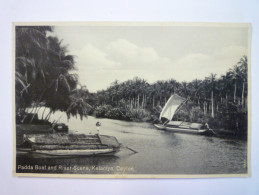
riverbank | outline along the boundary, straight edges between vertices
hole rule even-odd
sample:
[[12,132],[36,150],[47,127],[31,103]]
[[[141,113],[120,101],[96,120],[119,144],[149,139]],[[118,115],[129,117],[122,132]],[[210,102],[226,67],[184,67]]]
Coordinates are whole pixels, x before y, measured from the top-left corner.
[[[247,139],[247,127],[244,122],[240,123],[241,124],[236,123],[237,119],[235,118],[225,118],[218,114],[215,118],[211,117],[209,113],[205,115],[204,113],[200,112],[200,109],[193,109],[189,113],[187,109],[183,109],[177,113],[174,120],[181,121],[199,123],[208,123],[210,128],[214,131],[215,135],[229,137],[236,137],[242,139]],[[124,107],[113,107],[110,105],[101,105],[96,108],[95,112],[92,113],[94,117],[101,118],[105,118],[125,121],[138,122],[142,122],[155,123],[159,121],[159,115],[162,110],[158,108],[152,109],[128,109]],[[239,121],[241,121],[241,117],[239,117]]]
[[[68,125],[69,131],[71,133],[77,133],[79,130],[87,134],[96,133],[96,122],[101,121],[102,125],[101,129],[106,131],[107,130],[103,125],[105,121],[109,121],[109,119],[113,119],[115,121],[124,121],[124,123],[131,122],[130,124],[143,123],[149,123],[151,128],[156,128],[151,125],[157,121],[160,113],[159,108],[151,109],[126,109],[122,107],[117,107],[107,106],[97,107],[94,112],[92,112],[87,119],[80,120],[80,118],[72,117],[68,120],[64,112],[56,112],[51,116],[49,121],[45,122],[49,124],[54,123],[59,118],[58,122]],[[221,127],[224,121],[219,118],[214,118],[214,119],[207,117],[206,119],[211,127],[216,134],[215,136],[222,137],[231,137],[239,139],[247,139],[247,133],[242,133],[246,131],[241,131],[237,132],[233,130]],[[39,133],[48,133],[52,132],[51,126],[45,125],[28,124],[24,124],[21,129],[21,125],[17,125],[17,133],[18,137],[17,144],[22,140],[22,134]],[[177,120],[186,121],[188,118],[188,112],[180,112],[180,117],[179,114]],[[45,109],[41,108],[39,111],[38,115],[42,116]],[[93,117],[95,122],[91,123],[88,119]],[[35,121],[39,116],[34,116]],[[114,129],[108,128],[109,131]],[[199,122],[198,120],[193,122]],[[92,130],[85,130],[90,129]]]
[[159,114],[160,113],[156,112],[152,114],[150,110],[145,109],[141,108],[137,108],[117,107],[113,107],[110,105],[100,105],[102,106],[98,106],[93,113],[94,116],[98,118],[106,118],[120,120],[138,122],[153,122],[158,119]]

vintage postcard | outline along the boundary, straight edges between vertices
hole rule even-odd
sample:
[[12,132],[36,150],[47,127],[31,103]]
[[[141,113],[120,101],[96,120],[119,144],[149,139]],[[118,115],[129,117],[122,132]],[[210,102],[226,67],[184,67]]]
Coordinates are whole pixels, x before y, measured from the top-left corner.
[[175,178],[218,177],[250,177],[250,144],[251,124],[250,117],[251,109],[250,71],[251,25],[231,23],[152,23],[118,22],[50,23],[13,23],[13,98],[14,144],[14,176],[56,177],[117,178]]

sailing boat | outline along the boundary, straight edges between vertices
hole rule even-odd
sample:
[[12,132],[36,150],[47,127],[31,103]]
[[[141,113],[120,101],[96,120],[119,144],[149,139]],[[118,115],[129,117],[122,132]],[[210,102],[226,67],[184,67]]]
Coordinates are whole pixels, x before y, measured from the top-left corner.
[[161,112],[159,117],[160,123],[158,124],[154,124],[155,127],[159,129],[164,130],[182,133],[200,134],[204,134],[208,132],[209,128],[205,125],[201,123],[195,123],[179,121],[174,121],[172,120],[174,116],[188,100],[183,98],[176,94],[173,94],[169,99],[163,108]]

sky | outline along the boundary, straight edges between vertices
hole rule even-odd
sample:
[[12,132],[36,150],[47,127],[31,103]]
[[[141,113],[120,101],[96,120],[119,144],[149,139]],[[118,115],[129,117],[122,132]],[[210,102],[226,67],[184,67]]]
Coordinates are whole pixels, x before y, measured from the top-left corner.
[[76,72],[79,76],[79,81],[82,85],[86,85],[90,92],[95,92],[99,90],[105,89],[116,79],[120,82],[139,77],[144,79],[151,83],[161,80],[175,79],[180,82],[185,81],[189,82],[195,79],[203,79],[211,73],[216,73],[218,77],[234,66],[242,56],[248,54],[248,28],[243,26],[242,27],[232,26],[202,26],[186,25],[168,26],[164,25],[156,26],[120,26],[116,25],[94,26],[74,26],[54,26],[54,33],[58,38],[63,40],[62,44],[68,47],[69,53],[76,56],[75,60],[77,69]]

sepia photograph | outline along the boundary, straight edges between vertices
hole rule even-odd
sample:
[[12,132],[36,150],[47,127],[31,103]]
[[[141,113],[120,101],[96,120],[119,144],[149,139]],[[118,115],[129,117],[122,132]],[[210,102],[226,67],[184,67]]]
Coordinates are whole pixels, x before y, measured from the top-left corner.
[[250,177],[251,91],[250,71],[251,25],[243,23],[184,23],[162,22],[79,22],[37,23],[13,23],[13,84],[14,160],[13,175],[18,176],[52,177],[119,178],[185,178],[216,177]]

